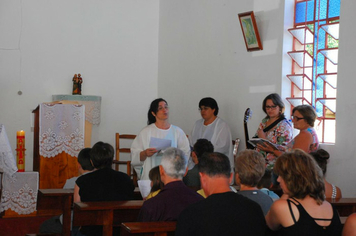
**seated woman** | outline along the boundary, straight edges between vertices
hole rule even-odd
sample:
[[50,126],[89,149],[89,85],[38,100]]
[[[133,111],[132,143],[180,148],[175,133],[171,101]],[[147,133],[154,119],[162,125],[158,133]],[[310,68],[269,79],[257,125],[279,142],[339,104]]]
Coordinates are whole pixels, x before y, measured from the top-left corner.
[[191,148],[196,143],[198,139],[207,139],[213,144],[215,152],[219,152],[225,154],[229,158],[231,166],[234,166],[233,149],[231,132],[229,127],[227,123],[218,116],[219,108],[216,100],[210,97],[207,97],[200,100],[199,104],[199,108],[202,119],[196,121],[191,133],[190,138],[190,142]]
[[[284,113],[285,106],[281,98],[277,93],[273,93],[268,95],[262,102],[262,110],[266,113],[266,117],[262,120],[256,133],[255,137],[266,139],[275,144],[281,146],[285,146],[292,140],[293,136],[293,131],[292,126],[289,121],[285,118]],[[272,170],[277,157],[271,152],[267,152],[262,151],[261,153],[265,156],[266,160],[266,167],[268,170]]]
[[270,210],[266,216],[266,221],[269,228],[274,231],[278,231],[281,236],[286,235],[290,236],[297,235],[309,236],[320,235],[341,235],[342,227],[339,216],[337,211],[329,202],[325,201],[325,191],[322,172],[312,157],[303,151],[298,149],[280,156],[275,163],[274,170],[279,176],[277,180],[279,182],[284,194],[281,199],[274,202]]
[[[286,151],[290,151],[294,149],[300,149],[308,153],[318,150],[319,144],[318,138],[314,127],[314,123],[317,117],[315,110],[311,106],[307,105],[300,105],[293,108],[292,117],[292,121],[295,129],[300,130],[299,134],[286,146]],[[283,151],[275,149],[268,145],[257,145],[258,148],[264,151],[269,153],[273,153],[275,156],[279,156],[283,154]]]
[[260,153],[255,150],[245,150],[240,152],[236,158],[235,168],[236,170],[235,176],[235,180],[236,184],[240,186],[240,190],[238,193],[258,203],[261,207],[263,211],[264,215],[266,215],[270,208],[274,200],[269,196],[261,191],[256,187],[258,183],[262,177],[265,171],[265,160],[261,153]]
[[159,166],[155,166],[157,167],[152,168],[149,173],[149,178],[151,181],[151,188],[150,192],[146,198],[145,200],[147,200],[157,195],[161,190],[164,186],[163,182],[161,180],[159,170]]
[[199,161],[202,157],[202,155],[206,152],[210,153],[214,152],[214,147],[211,142],[206,139],[198,139],[196,143],[194,145],[192,153],[192,158],[195,165],[191,170],[190,169],[184,178],[183,176],[183,181],[187,186],[197,188],[195,189],[200,189],[200,179],[198,165]]
[[131,163],[137,171],[137,167],[140,167],[137,173],[140,180],[149,180],[149,171],[154,167],[160,165],[163,153],[158,151],[155,147],[150,147],[151,138],[155,138],[169,140],[171,143],[171,147],[175,147],[181,149],[185,154],[187,158],[190,156],[190,148],[188,139],[182,129],[169,123],[169,110],[167,102],[161,98],[157,98],[151,104],[148,113],[148,126],[142,129],[141,131],[134,140],[131,147]]
[[325,176],[327,168],[327,160],[328,160],[330,156],[328,152],[323,149],[320,149],[315,152],[312,152],[310,153],[314,158],[319,166],[322,170],[324,179],[325,189],[325,194],[326,198],[333,198],[333,199],[342,197],[342,194],[340,188],[334,185],[329,183],[325,178]]

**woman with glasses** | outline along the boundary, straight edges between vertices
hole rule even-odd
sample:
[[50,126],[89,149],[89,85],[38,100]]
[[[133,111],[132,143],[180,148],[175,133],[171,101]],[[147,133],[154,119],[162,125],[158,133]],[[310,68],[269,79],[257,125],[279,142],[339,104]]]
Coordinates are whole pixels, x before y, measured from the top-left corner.
[[[266,117],[261,122],[255,136],[261,138],[266,139],[273,143],[278,145],[282,149],[292,140],[293,136],[293,132],[291,124],[287,120],[284,115],[284,111],[285,107],[283,102],[281,98],[277,93],[273,93],[268,95],[263,101],[262,106],[263,111],[266,113]],[[266,167],[268,170],[272,170],[277,157],[273,152],[268,152],[269,148],[267,151],[262,148],[260,148],[261,153],[265,156],[266,162]]]
[[[202,119],[196,121],[191,133],[190,138],[190,145],[192,148],[198,139],[207,139],[213,144],[215,152],[219,152],[225,154],[229,158],[231,166],[234,166],[234,162],[232,150],[233,149],[231,132],[229,126],[224,120],[217,116],[219,111],[219,108],[216,100],[210,97],[207,97],[200,100],[199,105],[199,109]],[[194,167],[194,163],[190,162],[189,164],[193,164]]]
[[175,147],[181,149],[185,154],[187,158],[190,156],[190,149],[189,142],[183,130],[176,126],[170,124],[168,120],[169,116],[169,108],[167,102],[161,98],[157,98],[151,104],[148,113],[148,119],[147,126],[143,128],[134,140],[131,147],[131,162],[141,180],[149,180],[149,171],[154,167],[160,165],[162,156],[163,155],[162,151],[151,146],[152,138],[157,138],[152,141],[163,142],[169,140],[170,147]]
[[[319,144],[318,138],[314,127],[314,123],[317,117],[315,110],[309,105],[300,105],[293,108],[292,115],[292,121],[295,129],[300,130],[299,134],[286,146],[286,151],[290,151],[293,149],[300,149],[308,153],[318,150]],[[258,145],[258,147],[264,151],[271,153],[277,156],[281,156],[283,152],[279,150],[275,150],[270,147]]]

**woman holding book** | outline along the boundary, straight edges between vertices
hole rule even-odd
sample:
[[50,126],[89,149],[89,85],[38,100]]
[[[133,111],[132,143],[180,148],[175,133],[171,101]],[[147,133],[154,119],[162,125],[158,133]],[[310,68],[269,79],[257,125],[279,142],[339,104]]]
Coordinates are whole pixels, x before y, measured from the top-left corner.
[[[294,149],[300,149],[308,153],[318,150],[319,144],[318,138],[314,127],[314,123],[317,117],[315,110],[309,105],[300,105],[293,108],[292,115],[292,121],[295,129],[300,130],[299,134],[286,146],[286,151],[290,151]],[[273,148],[266,145],[262,146],[263,145],[257,145],[258,148],[269,153],[273,153],[276,157],[282,155],[284,151],[278,150],[273,149]]]
[[[263,111],[266,113],[266,117],[262,120],[256,133],[254,138],[260,138],[265,139],[276,145],[282,150],[292,139],[293,135],[292,126],[287,120],[284,115],[284,110],[285,106],[281,98],[278,94],[274,93],[269,95],[263,100],[262,107]],[[265,150],[264,146],[258,145],[258,148],[265,157],[266,161],[266,169],[272,170],[277,157],[273,152],[272,147],[269,147]]]

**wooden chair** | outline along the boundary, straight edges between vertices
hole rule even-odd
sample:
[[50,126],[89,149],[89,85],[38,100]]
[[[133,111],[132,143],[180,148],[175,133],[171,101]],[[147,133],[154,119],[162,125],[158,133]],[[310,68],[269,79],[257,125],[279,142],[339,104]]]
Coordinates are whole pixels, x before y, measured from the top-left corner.
[[119,166],[122,165],[126,165],[127,170],[126,173],[133,178],[133,181],[136,186],[137,186],[137,175],[135,171],[134,170],[132,171],[131,165],[131,161],[130,160],[126,161],[120,160],[120,153],[125,153],[130,154],[131,152],[130,147],[120,147],[120,139],[132,140],[136,138],[136,135],[130,134],[122,134],[116,133],[115,141],[116,145],[115,146],[115,150],[116,154],[115,159],[113,162],[114,165],[115,163],[115,170],[119,170]]
[[232,141],[233,145],[233,155],[234,159],[236,158],[239,145],[240,141],[239,137],[238,139],[237,137],[236,139]]

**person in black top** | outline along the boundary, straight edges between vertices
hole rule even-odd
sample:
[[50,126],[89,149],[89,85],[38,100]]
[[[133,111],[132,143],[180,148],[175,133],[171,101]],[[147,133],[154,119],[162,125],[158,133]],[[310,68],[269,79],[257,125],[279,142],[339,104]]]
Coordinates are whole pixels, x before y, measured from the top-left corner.
[[342,227],[339,216],[337,211],[329,202],[325,200],[325,188],[322,171],[313,158],[309,154],[299,149],[297,149],[289,153],[285,153],[277,159],[274,170],[279,176],[277,180],[279,182],[284,194],[280,200],[275,201],[266,216],[266,221],[269,228],[274,231],[279,231],[278,235],[282,236],[286,235],[290,236],[297,235],[312,236],[316,235],[329,236],[334,236],[341,235]]
[[205,152],[209,152],[209,153],[214,151],[214,147],[211,142],[206,139],[198,139],[194,145],[193,149],[191,153],[192,158],[195,165],[191,170],[189,170],[187,174],[183,177],[183,181],[187,186],[191,187],[195,187],[196,189],[200,189],[200,182],[199,171],[198,166],[199,160]]
[[[99,142],[95,144],[90,152],[90,158],[95,170],[92,172],[82,176],[77,179],[74,189],[74,202],[103,201],[115,201],[130,200],[133,198],[134,186],[132,181],[128,175],[126,174],[112,169],[112,163],[114,155],[114,148],[108,143]],[[101,235],[102,227],[90,226],[91,227],[86,226],[81,228],[80,232],[87,236],[92,235]]]
[[230,190],[230,183],[233,177],[228,157],[224,154],[215,152],[216,153],[204,153],[198,165],[201,184],[207,198],[189,206],[179,215],[175,235],[178,236],[210,236],[222,235],[227,236],[252,235],[256,236],[265,235],[266,225],[265,219],[261,207],[255,202]]

